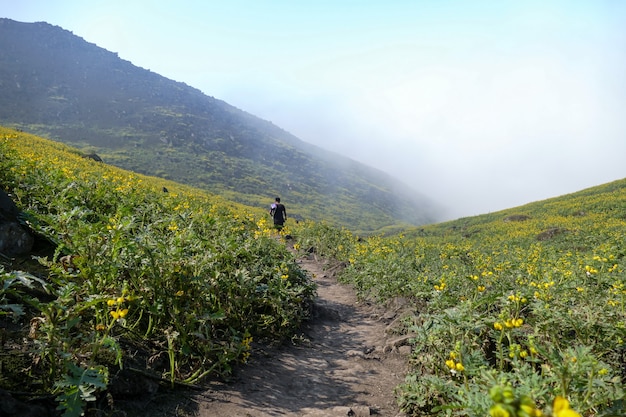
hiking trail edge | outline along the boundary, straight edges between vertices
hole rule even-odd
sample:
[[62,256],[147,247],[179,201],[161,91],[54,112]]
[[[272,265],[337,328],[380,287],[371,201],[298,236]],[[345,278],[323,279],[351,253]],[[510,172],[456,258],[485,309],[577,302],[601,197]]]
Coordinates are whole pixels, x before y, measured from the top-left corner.
[[311,317],[300,329],[301,337],[293,343],[288,341],[277,347],[254,349],[247,365],[237,368],[229,382],[208,382],[200,393],[194,392],[183,405],[180,397],[175,411],[170,409],[166,415],[204,417],[273,417],[282,416],[313,417],[367,416],[396,417],[405,416],[399,410],[394,392],[395,387],[403,382],[411,349],[408,336],[394,332],[409,306],[400,299],[385,307],[358,301],[354,291],[350,286],[338,284],[331,264],[312,254],[297,261],[310,275],[318,286]]

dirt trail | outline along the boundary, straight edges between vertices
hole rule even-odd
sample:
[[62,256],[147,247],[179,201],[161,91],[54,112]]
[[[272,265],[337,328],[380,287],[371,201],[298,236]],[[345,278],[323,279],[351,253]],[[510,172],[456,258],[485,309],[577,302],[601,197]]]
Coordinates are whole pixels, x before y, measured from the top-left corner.
[[408,307],[399,302],[385,308],[367,303],[359,303],[352,288],[338,283],[333,268],[312,256],[297,260],[303,269],[307,270],[318,286],[318,295],[314,303],[312,318],[303,325],[300,338],[293,343],[287,342],[277,347],[263,349],[253,345],[253,352],[248,364],[237,368],[229,382],[210,382],[203,386],[201,391],[171,391],[133,400],[128,403],[118,402],[125,409],[124,416],[179,417],[325,417],[361,416],[401,417],[393,389],[403,381],[411,348],[407,345],[408,337],[394,332]]
[[199,417],[265,417],[286,416],[323,417],[377,415],[386,417],[400,416],[393,390],[404,379],[409,346],[402,346],[404,339],[389,331],[398,315],[398,311],[386,310],[367,304],[359,304],[351,288],[338,284],[332,272],[324,270],[324,264],[312,257],[298,261],[311,274],[318,286],[318,293],[313,312],[313,317],[302,329],[303,339],[296,343],[254,353],[248,365],[238,370],[233,380],[224,384],[212,383],[208,390],[192,399],[197,408],[193,414]]

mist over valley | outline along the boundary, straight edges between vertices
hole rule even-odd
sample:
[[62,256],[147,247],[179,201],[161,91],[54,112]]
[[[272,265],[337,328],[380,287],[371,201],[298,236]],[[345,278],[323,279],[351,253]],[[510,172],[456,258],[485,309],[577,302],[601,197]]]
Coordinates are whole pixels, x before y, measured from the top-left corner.
[[114,53],[104,50],[61,28],[45,23],[21,23],[6,19],[0,19],[0,78],[5,81],[0,84],[0,123],[70,144],[90,153],[96,153],[106,162],[141,173],[157,176],[200,187],[238,202],[254,206],[266,206],[278,195],[287,203],[293,218],[323,221],[367,232],[393,226],[431,223],[437,221],[439,208],[435,202],[381,171],[305,142],[275,125],[201,92],[183,83],[173,81],[121,59]]

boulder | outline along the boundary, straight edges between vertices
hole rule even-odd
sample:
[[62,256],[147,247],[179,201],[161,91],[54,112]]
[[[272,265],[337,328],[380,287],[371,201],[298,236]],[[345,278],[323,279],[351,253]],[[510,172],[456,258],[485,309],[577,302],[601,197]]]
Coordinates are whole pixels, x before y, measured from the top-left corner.
[[34,244],[34,237],[18,223],[12,222],[6,222],[0,219],[0,253],[10,257],[24,255],[30,252]]
[[17,221],[18,217],[20,211],[19,210],[9,195],[4,191],[0,188],[0,219],[5,219],[8,221]]
[[34,237],[27,228],[23,227],[18,220],[19,210],[9,195],[0,189],[0,254],[10,257],[24,255],[30,252],[34,244]]
[[94,161],[99,162],[103,162],[102,158],[97,154],[95,153],[89,153],[91,154],[84,155],[84,158],[93,160]]
[[13,417],[45,417],[54,414],[48,411],[51,409],[47,408],[42,405],[30,403],[14,398],[12,394],[6,390],[0,389],[0,416]]
[[515,214],[513,215],[508,216],[503,220],[506,222],[522,222],[530,219],[531,217],[527,215],[519,214]]

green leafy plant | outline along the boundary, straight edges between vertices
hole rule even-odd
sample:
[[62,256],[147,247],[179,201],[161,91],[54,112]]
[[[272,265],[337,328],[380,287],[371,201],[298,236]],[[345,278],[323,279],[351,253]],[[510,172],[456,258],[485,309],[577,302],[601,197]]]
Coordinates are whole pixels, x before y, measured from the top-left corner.
[[[349,234],[325,233],[321,225],[303,223],[295,233],[304,248],[311,236],[319,240],[318,248],[330,247],[333,257],[347,265],[339,279],[354,286],[360,297],[385,302],[399,296],[413,302],[416,313],[407,329],[413,336],[412,371],[397,389],[400,406],[409,415],[430,414],[444,416],[486,415],[492,406],[485,398],[491,387],[509,384],[516,389],[516,407],[506,410],[511,417],[532,399],[538,409],[550,411],[555,397],[566,398],[571,409],[584,416],[611,416],[623,406],[624,386],[623,365],[625,344],[623,275],[626,268],[623,237],[626,202],[626,179],[577,193],[500,212],[407,230],[399,235],[357,238]],[[346,251],[331,250],[342,246]]]
[[70,362],[66,364],[67,371],[62,380],[58,381],[55,385],[62,393],[57,396],[57,401],[60,403],[57,409],[63,411],[63,417],[76,417],[84,415],[84,410],[88,402],[93,402],[97,399],[95,393],[99,390],[103,390],[107,387],[108,379],[108,370],[104,367],[82,368]]
[[[245,362],[251,354],[250,340],[274,342],[289,338],[307,316],[315,288],[310,278],[298,267],[294,257],[266,226],[267,214],[227,202],[196,189],[138,175],[87,160],[63,145],[0,129],[1,169],[0,176],[26,215],[28,226],[50,244],[51,249],[38,257],[35,265],[43,279],[12,271],[3,277],[4,290],[0,293],[0,311],[9,314],[30,332],[22,351],[34,358],[30,382],[34,386],[41,380],[44,392],[59,391],[61,405],[69,413],[76,413],[96,396],[103,394],[108,383],[114,383],[117,370],[126,367],[139,368],[171,383],[195,383],[208,376],[228,375],[236,363]],[[125,353],[130,346],[141,351],[143,357],[157,359],[140,363]],[[40,293],[22,291],[27,286],[42,286]],[[167,356],[165,361],[156,360],[163,354]]]

